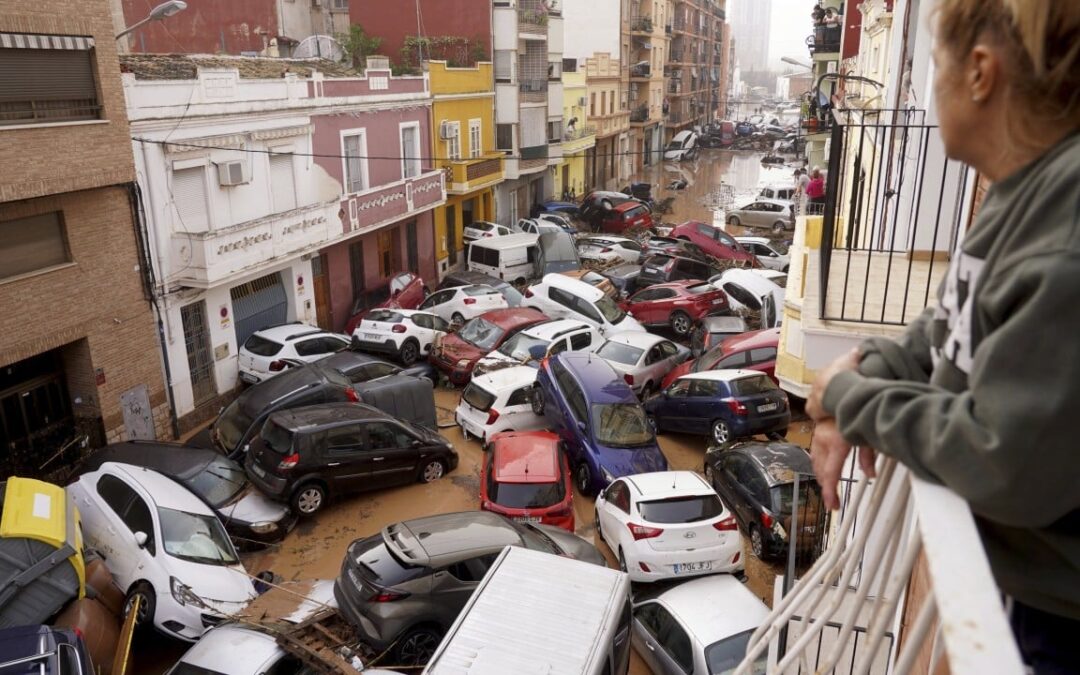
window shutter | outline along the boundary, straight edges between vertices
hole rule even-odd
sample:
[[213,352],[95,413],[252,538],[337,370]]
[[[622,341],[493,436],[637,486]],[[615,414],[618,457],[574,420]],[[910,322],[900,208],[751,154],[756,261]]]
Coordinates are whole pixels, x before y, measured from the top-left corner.
[[195,232],[207,230],[209,225],[205,176],[205,167],[200,166],[183,169],[177,169],[173,171],[172,197],[179,217],[176,227],[177,231]]
[[269,162],[271,187],[274,211],[278,213],[294,209],[297,205],[294,175],[293,159],[291,155],[272,155]]

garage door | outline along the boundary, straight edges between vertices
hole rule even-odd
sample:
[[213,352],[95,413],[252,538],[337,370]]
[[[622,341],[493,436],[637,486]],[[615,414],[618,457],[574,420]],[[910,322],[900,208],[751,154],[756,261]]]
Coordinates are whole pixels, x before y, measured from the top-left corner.
[[233,287],[230,291],[233,307],[234,323],[238,346],[242,345],[253,332],[272,326],[285,323],[287,319],[288,303],[285,289],[279,272]]

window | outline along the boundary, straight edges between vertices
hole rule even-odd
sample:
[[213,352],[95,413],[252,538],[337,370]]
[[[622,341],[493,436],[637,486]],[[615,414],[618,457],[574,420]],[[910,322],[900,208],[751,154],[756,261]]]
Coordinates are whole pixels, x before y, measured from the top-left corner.
[[269,157],[270,186],[274,212],[278,213],[294,209],[297,205],[293,161],[292,155],[286,154],[276,154]]
[[570,340],[571,350],[580,350],[587,349],[592,343],[592,336],[590,332],[583,332],[571,336]]
[[589,112],[590,117],[596,117],[596,93],[591,91],[590,96],[590,114]]
[[0,222],[0,277],[12,277],[70,262],[65,229],[60,212],[50,212],[44,214]]
[[171,196],[179,218],[177,230],[181,232],[196,232],[205,231],[209,225],[207,191],[205,174],[206,166],[196,166],[173,170]]
[[714,397],[721,395],[721,382],[714,380],[693,380],[691,384],[689,395],[697,397]]
[[469,559],[452,564],[446,569],[449,573],[459,580],[464,582],[477,583],[482,580],[487,571],[497,556],[497,554],[489,554]]
[[629,513],[630,507],[630,501],[629,492],[625,484],[621,481],[615,481],[607,491],[605,499],[614,506],[626,513]]
[[374,451],[389,450],[409,447],[413,438],[398,426],[385,423],[368,423],[367,427],[368,440],[367,449]]
[[680,398],[688,396],[692,384],[698,381],[684,380],[678,380],[668,388],[667,393],[669,397]]
[[550,286],[548,295],[551,300],[560,304],[570,309],[574,308],[575,297],[559,288],[551,287]]
[[767,348],[752,349],[749,353],[749,363],[752,365],[763,363],[776,359],[777,352],[775,348],[769,347]]
[[514,148],[514,124],[496,124],[496,148],[501,151],[512,152]]
[[350,273],[353,291],[354,303],[362,297],[365,286],[365,276],[363,242],[357,241],[349,245]]
[[602,324],[603,321],[597,309],[589,302],[581,298],[574,298],[573,310],[590,320],[598,324]]
[[739,352],[731,355],[719,361],[714,367],[714,369],[737,369],[747,365],[747,352]]
[[360,446],[360,427],[353,425],[349,425],[330,429],[326,432],[325,441],[326,454],[335,455],[355,452]]
[[608,109],[607,98],[607,91],[601,91],[601,104],[600,106],[601,114],[604,114],[604,111]]
[[349,11],[349,0],[332,0],[332,9],[336,11]]
[[129,486],[120,479],[106,473],[99,480],[96,487],[98,494],[102,499],[118,516],[122,516],[131,500],[136,494]]
[[446,159],[453,160],[461,160],[460,122],[445,122],[450,138],[446,139]]
[[503,83],[511,83],[513,78],[513,53],[509,50],[495,50],[494,55],[494,75],[496,82]]
[[481,157],[483,153],[482,140],[482,122],[478,119],[473,119],[469,121],[469,154],[470,158],[477,158]]
[[508,399],[507,406],[529,405],[531,402],[531,387],[522,387],[513,392]]
[[0,72],[4,73],[4,86],[0,91],[0,125],[37,124],[99,119],[101,108],[98,100],[93,61],[93,39],[89,37],[36,35],[4,33],[0,45]]
[[344,172],[346,193],[350,193],[362,191],[368,189],[366,132],[361,130],[357,132],[350,132],[342,137]]
[[562,140],[562,120],[552,120],[547,122],[548,140],[551,143],[555,143]]
[[[417,177],[421,171],[420,131],[419,123],[409,123],[400,125],[400,140],[402,163],[402,179]],[[460,147],[457,154],[460,155]]]

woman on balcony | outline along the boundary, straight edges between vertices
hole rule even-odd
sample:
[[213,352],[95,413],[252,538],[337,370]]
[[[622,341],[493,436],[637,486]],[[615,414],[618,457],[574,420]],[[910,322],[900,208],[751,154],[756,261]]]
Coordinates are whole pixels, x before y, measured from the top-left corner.
[[1077,412],[1080,408],[1080,358],[1075,337],[1080,331],[1080,93],[1080,2],[1059,0],[938,0],[934,96],[947,155],[972,166],[992,183],[939,292],[939,303],[911,324],[898,342],[874,339],[822,370],[806,407],[816,424],[811,454],[827,503],[837,508],[837,478],[853,446],[860,447],[859,463],[872,474],[874,450],[897,459],[919,477],[944,484],[966,500],[973,511],[997,584],[1013,600],[1011,620],[1021,654],[1037,673],[1080,673],[1080,454],[1077,450]]

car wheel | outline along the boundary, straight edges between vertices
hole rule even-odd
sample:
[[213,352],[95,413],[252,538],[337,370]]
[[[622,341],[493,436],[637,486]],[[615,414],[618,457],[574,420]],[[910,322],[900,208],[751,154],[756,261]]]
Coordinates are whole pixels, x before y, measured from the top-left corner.
[[311,516],[322,508],[326,500],[326,490],[320,483],[307,483],[295,491],[291,501],[293,510],[302,516]]
[[544,414],[545,406],[545,400],[543,390],[538,388],[535,388],[532,393],[530,400],[531,408],[533,413],[538,416],[542,416]]
[[405,342],[400,349],[399,356],[402,363],[406,366],[412,366],[417,360],[419,356],[419,346],[417,342],[410,339]]
[[130,590],[125,600],[123,615],[125,618],[133,607],[136,597],[140,598],[139,607],[136,615],[135,624],[136,629],[143,630],[151,628],[153,624],[156,607],[156,595],[151,585],[145,582],[138,582]]
[[756,525],[751,525],[749,534],[751,542],[751,548],[754,555],[761,560],[765,560],[765,550],[764,537],[760,527]]
[[773,224],[772,229],[772,233],[780,233],[784,232],[785,228],[785,223],[781,221],[778,221]]
[[582,462],[578,467],[575,473],[575,479],[579,492],[584,496],[592,496],[591,479],[592,481],[591,473],[587,464]]
[[732,435],[730,427],[724,420],[715,420],[712,426],[712,435],[717,444],[724,445],[728,444],[731,440]]
[[740,219],[736,216],[729,216],[727,219],[727,224],[737,226],[741,225]]
[[462,314],[458,312],[454,312],[451,317],[451,323],[459,327],[465,322],[465,320]]
[[446,472],[446,466],[442,460],[435,459],[427,462],[422,466],[419,478],[420,482],[425,483],[430,483],[443,477]]
[[677,336],[682,337],[686,336],[692,330],[692,320],[684,311],[675,311],[670,315],[669,320],[672,329]]
[[400,665],[409,666],[419,666],[426,665],[430,660],[442,638],[442,632],[434,628],[426,627],[411,630],[399,639],[396,649],[397,660]]

